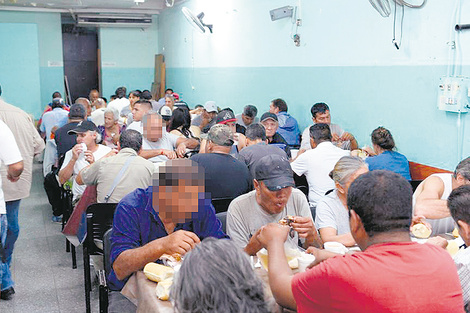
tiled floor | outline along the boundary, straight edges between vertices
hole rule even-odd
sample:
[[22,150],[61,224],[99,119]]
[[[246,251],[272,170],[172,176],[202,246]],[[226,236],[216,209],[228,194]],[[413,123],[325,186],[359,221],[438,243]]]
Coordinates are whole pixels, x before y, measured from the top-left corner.
[[[15,284],[15,294],[13,300],[7,301],[0,300],[0,313],[28,313],[45,312],[49,313],[58,312],[68,313],[77,312],[85,312],[85,304],[82,251],[81,247],[77,248],[77,269],[72,269],[71,253],[65,253],[65,238],[61,233],[61,225],[51,222],[52,211],[43,188],[42,164],[34,164],[33,184],[30,197],[21,201],[19,217],[20,221],[20,236],[15,247],[12,264],[12,273]],[[93,286],[92,296],[92,312],[98,312],[98,292],[96,286]]]

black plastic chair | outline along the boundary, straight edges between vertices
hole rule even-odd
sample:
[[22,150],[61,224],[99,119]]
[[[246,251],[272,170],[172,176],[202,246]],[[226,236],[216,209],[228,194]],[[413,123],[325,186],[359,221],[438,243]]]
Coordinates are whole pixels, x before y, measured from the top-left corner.
[[234,198],[216,198],[212,199],[212,204],[214,207],[216,213],[226,212],[231,202]]
[[[63,207],[62,214],[63,212],[62,223],[62,230],[63,230],[73,211],[73,207],[72,203],[73,199],[73,195],[71,190],[62,188],[61,194],[61,198]],[[75,269],[77,268],[76,251],[76,249],[74,245],[73,246],[67,238],[66,240],[66,252],[71,252],[72,258],[72,268]]]
[[222,225],[222,229],[225,234],[226,232],[226,224],[227,212],[219,212],[221,213],[216,213],[216,217],[218,218]]
[[108,291],[107,278],[111,271],[111,261],[110,263],[111,245],[110,238],[112,229],[110,229],[104,234],[103,241],[103,247],[104,271],[100,270],[98,274],[99,280],[99,305],[100,313],[107,313],[109,304],[108,299]]
[[86,313],[90,313],[91,311],[90,295],[91,289],[91,280],[90,255],[103,255],[104,253],[102,245],[104,236],[107,230],[108,230],[112,227],[114,212],[117,205],[116,203],[96,203],[88,206],[87,211],[87,234],[83,244],[84,277],[85,285]]

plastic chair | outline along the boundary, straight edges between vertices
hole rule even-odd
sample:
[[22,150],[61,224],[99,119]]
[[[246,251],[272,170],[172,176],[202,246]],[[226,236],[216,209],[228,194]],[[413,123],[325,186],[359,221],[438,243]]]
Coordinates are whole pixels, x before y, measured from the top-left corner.
[[98,274],[99,282],[99,303],[100,313],[108,313],[108,293],[107,278],[111,271],[111,261],[110,263],[111,245],[110,238],[112,229],[110,229],[104,234],[103,243],[103,247],[104,271],[100,270]]
[[[61,196],[63,205],[62,230],[63,230],[65,226],[73,211],[73,207],[72,203],[73,199],[73,195],[71,190],[62,188],[62,191]],[[70,244],[70,240],[66,239],[66,252],[71,252],[72,258],[72,268],[75,269],[77,268],[76,251],[76,249],[74,245]]]
[[95,203],[87,207],[87,234],[83,244],[84,277],[85,285],[86,313],[91,313],[90,295],[91,289],[91,280],[90,255],[104,255],[103,246],[103,239],[106,232],[108,230],[112,227],[114,212],[117,205],[116,203]]
[[218,218],[222,225],[222,229],[225,234],[226,232],[226,224],[227,212],[219,212],[221,213],[216,213],[216,217]]

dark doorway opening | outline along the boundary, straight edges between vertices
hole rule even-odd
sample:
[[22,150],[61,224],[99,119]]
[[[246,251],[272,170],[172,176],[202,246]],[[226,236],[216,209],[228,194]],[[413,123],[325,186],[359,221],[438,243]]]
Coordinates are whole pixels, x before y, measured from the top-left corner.
[[62,37],[63,47],[64,71],[67,78],[71,98],[73,103],[78,97],[84,97],[88,98],[89,91],[93,89],[99,89],[98,66],[98,37],[96,28],[92,28],[78,27],[73,24],[62,24]]

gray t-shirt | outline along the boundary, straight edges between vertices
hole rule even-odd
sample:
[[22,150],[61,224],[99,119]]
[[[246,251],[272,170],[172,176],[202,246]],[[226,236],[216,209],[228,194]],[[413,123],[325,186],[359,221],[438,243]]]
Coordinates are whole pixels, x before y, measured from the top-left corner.
[[347,209],[343,205],[337,195],[337,191],[335,190],[322,198],[318,203],[316,209],[315,226],[318,231],[322,228],[331,227],[337,230],[337,235],[341,235],[345,234],[350,233],[349,216]]
[[[272,215],[263,210],[256,200],[256,190],[247,193],[238,197],[231,202],[228,209],[227,218],[227,233],[237,246],[241,248],[245,248],[251,238],[261,227],[270,223],[276,223],[280,220],[288,215],[307,217],[312,218],[311,212],[305,195],[297,189],[292,188],[292,193],[285,207],[281,213]],[[298,243],[298,235],[296,231],[292,242]]]
[[[150,141],[145,138],[143,138],[143,142],[142,149],[145,150],[163,149],[168,150],[174,150],[176,147],[177,141],[179,137],[173,134],[168,133],[164,129],[163,132],[162,138],[155,142]],[[156,163],[167,161],[169,159],[164,155],[159,155],[149,159],[149,161]]]
[[264,141],[259,143],[246,147],[239,152],[238,159],[243,162],[247,165],[254,178],[253,168],[252,170],[252,165],[261,158],[267,155],[271,155],[273,154],[285,157],[287,160],[288,157],[285,151],[275,146],[266,144]]

